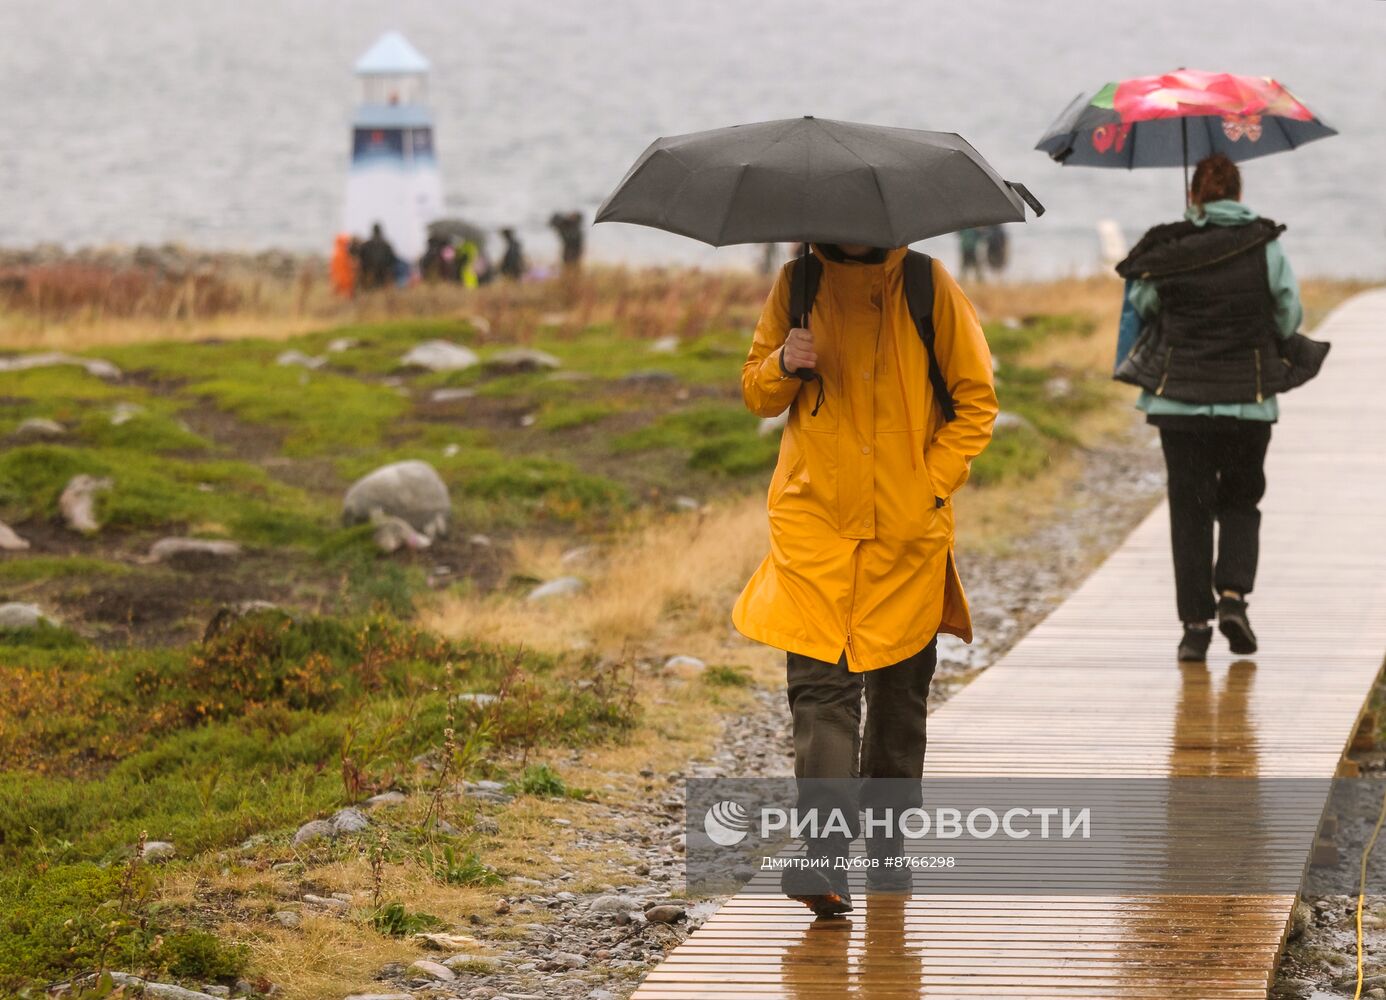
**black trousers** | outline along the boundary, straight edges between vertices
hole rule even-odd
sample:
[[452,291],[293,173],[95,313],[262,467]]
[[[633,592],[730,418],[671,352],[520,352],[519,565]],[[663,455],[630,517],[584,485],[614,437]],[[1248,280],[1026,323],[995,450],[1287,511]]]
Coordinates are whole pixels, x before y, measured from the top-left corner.
[[[1264,461],[1271,435],[1271,422],[1222,418],[1208,418],[1176,427],[1160,426],[1161,440],[1167,468],[1169,506],[1178,613],[1182,622],[1208,622],[1215,614],[1215,592],[1230,590],[1245,594],[1253,590],[1259,554],[1260,503],[1266,488]],[[1214,524],[1217,528],[1216,558],[1214,551]]]
[[[926,710],[928,690],[938,662],[936,638],[917,654],[890,666],[860,673],[849,672],[844,657],[834,664],[793,653],[787,653],[787,691],[792,720],[795,777],[799,780],[799,812],[813,808],[824,810],[840,809],[855,830],[859,830],[857,808],[890,808],[898,810],[918,807],[926,744]],[[866,706],[866,721],[863,735],[862,718],[863,694]],[[897,780],[859,783],[857,778]],[[838,779],[819,783],[813,779]]]

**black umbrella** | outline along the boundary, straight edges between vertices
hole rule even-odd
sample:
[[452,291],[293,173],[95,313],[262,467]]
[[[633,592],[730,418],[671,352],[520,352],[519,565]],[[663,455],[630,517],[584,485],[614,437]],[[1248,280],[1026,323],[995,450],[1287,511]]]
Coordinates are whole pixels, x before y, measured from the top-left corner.
[[715,246],[786,241],[859,244],[891,248],[961,229],[1024,220],[1027,203],[1038,216],[1044,208],[1023,185],[1006,181],[959,135],[834,121],[809,116],[661,138],[650,145],[599,209],[595,222],[629,222],[681,234]]
[[447,240],[456,240],[475,242],[479,247],[484,247],[488,234],[486,229],[469,221],[459,218],[451,217],[433,221],[427,226],[428,234]]

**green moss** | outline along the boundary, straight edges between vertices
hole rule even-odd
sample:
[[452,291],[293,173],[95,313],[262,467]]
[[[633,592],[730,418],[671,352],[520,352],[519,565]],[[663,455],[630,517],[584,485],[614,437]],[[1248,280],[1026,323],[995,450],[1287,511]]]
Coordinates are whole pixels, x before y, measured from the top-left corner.
[[65,445],[31,445],[0,453],[0,517],[15,521],[56,515],[59,496],[72,477],[82,474],[111,479],[114,487],[97,495],[95,509],[99,524],[112,529],[195,530],[226,534],[250,543],[280,544],[316,542],[324,530],[324,512],[303,494],[272,479],[260,467],[232,461],[185,462],[122,448],[77,448]]
[[538,413],[535,424],[540,430],[552,432],[580,427],[596,423],[616,413],[620,412],[621,408],[613,404],[599,401],[582,401],[554,400],[545,404]]
[[377,444],[387,426],[408,412],[409,400],[392,387],[365,383],[351,377],[293,367],[240,365],[225,366],[218,376],[192,384],[185,391],[209,398],[219,407],[246,421],[268,425],[285,432],[284,451],[292,455],[316,455],[358,451]]
[[759,473],[773,467],[778,453],[778,441],[772,437],[762,437],[758,432],[759,420],[738,404],[703,403],[662,415],[648,426],[618,437],[612,443],[612,449],[618,453],[671,449],[685,454],[688,467],[734,477]]
[[1028,426],[1010,429],[1003,429],[995,434],[986,450],[974,460],[971,467],[970,482],[977,485],[991,485],[1013,478],[1024,479],[1034,477],[1050,463],[1050,446],[1039,432]]
[[123,564],[97,558],[78,556],[54,556],[27,555],[11,557],[0,563],[0,583],[22,583],[45,580],[79,577],[85,578],[117,576],[130,573],[132,568]]

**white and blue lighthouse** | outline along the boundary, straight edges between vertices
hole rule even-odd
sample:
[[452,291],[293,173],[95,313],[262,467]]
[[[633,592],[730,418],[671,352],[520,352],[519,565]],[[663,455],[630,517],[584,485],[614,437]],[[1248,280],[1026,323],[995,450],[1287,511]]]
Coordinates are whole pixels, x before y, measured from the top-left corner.
[[399,257],[415,262],[425,249],[427,224],[442,215],[441,181],[434,149],[432,116],[428,103],[429,62],[400,33],[392,31],[381,36],[353,67],[359,86],[359,101],[353,120],[352,153],[347,185],[344,219],[345,231],[364,238],[378,221]]

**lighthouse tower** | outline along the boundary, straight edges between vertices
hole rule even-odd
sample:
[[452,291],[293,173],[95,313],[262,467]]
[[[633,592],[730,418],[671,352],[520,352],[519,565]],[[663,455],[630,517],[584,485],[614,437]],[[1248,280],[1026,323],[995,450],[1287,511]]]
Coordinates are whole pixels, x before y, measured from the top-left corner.
[[415,262],[425,249],[427,224],[442,214],[441,182],[433,145],[432,116],[428,105],[427,80],[430,64],[400,33],[391,31],[381,36],[355,64],[359,93],[353,124],[352,156],[347,184],[344,223],[345,231],[365,238],[373,224],[379,222],[399,257]]

